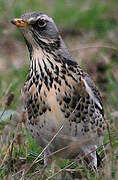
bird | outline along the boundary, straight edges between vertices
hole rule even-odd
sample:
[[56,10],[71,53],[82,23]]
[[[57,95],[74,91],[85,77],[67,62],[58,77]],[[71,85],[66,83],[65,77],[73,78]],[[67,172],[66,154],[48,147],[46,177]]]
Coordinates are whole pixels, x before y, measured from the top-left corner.
[[96,149],[103,145],[105,130],[105,125],[104,110],[101,96],[99,91],[92,79],[80,66],[72,57],[64,42],[56,25],[53,19],[46,14],[41,12],[30,12],[24,14],[19,18],[15,18],[11,20],[12,24],[16,25],[22,34],[29,52],[30,62],[29,68],[22,92],[23,108],[26,113],[27,120],[26,125],[35,141],[43,148],[45,148],[44,155],[44,162],[47,163],[47,156],[51,153],[57,152],[57,156],[67,159],[69,159],[85,157],[85,161],[94,169],[97,170],[100,158]]

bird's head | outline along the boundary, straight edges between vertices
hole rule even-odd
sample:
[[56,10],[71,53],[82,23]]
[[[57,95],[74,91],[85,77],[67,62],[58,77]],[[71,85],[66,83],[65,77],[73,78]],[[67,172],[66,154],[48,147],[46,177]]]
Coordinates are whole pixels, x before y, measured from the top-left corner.
[[40,48],[38,47],[44,48],[47,50],[51,49],[49,48],[57,49],[60,45],[60,39],[59,32],[52,18],[45,14],[37,12],[32,12],[34,13],[27,13],[22,15],[21,18],[16,18],[11,21],[12,23],[18,27],[21,31],[25,39],[27,44],[31,49],[31,47]]
[[[21,31],[24,37],[26,43],[28,47],[30,54],[30,58],[32,58],[35,53],[35,55],[39,54],[39,51],[44,53],[45,52],[51,54],[56,61],[60,61],[60,59],[66,61],[72,60],[72,58],[67,49],[60,35],[55,23],[54,22],[52,18],[47,15],[43,13],[37,12],[33,12],[31,13],[27,13],[22,15],[21,18],[16,18],[11,21],[12,23],[13,24],[17,26]],[[56,55],[56,60],[55,58]]]

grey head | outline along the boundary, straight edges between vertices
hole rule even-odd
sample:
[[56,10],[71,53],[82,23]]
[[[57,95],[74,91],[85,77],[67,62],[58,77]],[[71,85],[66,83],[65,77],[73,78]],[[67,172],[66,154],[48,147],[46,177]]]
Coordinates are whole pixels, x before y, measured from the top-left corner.
[[52,18],[45,14],[36,12],[32,12],[34,13],[27,13],[22,15],[21,18],[22,20],[23,18],[23,21],[28,23],[30,26],[29,30],[32,32],[33,30],[35,35],[35,32],[40,38],[49,40],[49,41],[58,39],[59,35],[58,29],[57,28],[53,20],[52,19]]
[[11,21],[14,24],[20,29],[23,35],[29,50],[31,55],[32,50],[36,48],[38,49],[41,48],[49,53],[55,52],[61,56],[62,56],[65,58],[73,60],[72,59],[61,37],[55,23],[54,22],[52,18],[47,15],[43,13],[37,12],[33,12],[31,13],[27,13],[22,15],[21,18],[16,18]]
[[33,12],[31,13],[27,13],[22,15],[21,18],[15,19],[14,18],[11,22],[17,26],[21,31],[22,32],[24,37],[28,42],[32,44],[34,41],[35,43],[33,44],[36,44],[40,42],[40,41],[48,43],[52,43],[58,40],[59,36],[59,32],[53,20],[48,15],[41,13],[37,12]]

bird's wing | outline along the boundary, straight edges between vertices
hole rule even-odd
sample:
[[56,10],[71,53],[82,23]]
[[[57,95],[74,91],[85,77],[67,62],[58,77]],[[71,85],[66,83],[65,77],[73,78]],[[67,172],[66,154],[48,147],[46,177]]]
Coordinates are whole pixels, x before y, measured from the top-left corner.
[[81,77],[81,81],[84,88],[84,90],[88,95],[89,93],[89,95],[93,101],[99,109],[103,116],[104,116],[104,112],[102,102],[101,96],[95,84],[91,78],[87,75],[83,77]]

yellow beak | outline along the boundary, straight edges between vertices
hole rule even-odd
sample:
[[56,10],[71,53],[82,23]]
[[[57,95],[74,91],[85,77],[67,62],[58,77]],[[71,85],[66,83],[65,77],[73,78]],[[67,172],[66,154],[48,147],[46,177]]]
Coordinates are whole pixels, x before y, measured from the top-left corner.
[[26,27],[24,28],[31,26],[29,24],[23,21],[24,20],[20,18],[16,18],[12,20],[11,19],[11,23],[17,26],[18,27]]

